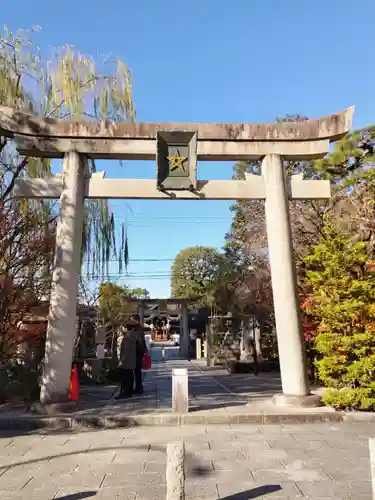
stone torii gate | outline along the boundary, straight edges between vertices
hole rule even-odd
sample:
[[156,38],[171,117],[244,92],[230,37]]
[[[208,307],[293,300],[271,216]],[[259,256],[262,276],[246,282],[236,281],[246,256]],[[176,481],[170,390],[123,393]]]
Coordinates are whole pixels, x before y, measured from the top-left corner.
[[[44,367],[41,395],[41,403],[67,401],[76,320],[77,293],[82,233],[84,198],[101,199],[168,199],[219,200],[264,199],[277,333],[283,394],[276,397],[275,402],[282,404],[317,405],[317,398],[311,395],[308,382],[297,292],[288,204],[289,199],[324,199],[330,197],[330,182],[323,180],[305,180],[299,175],[286,178],[282,160],[309,160],[323,157],[329,150],[330,143],[344,136],[351,127],[354,108],[323,118],[296,123],[290,122],[274,124],[142,123],[117,123],[56,120],[22,113],[9,108],[0,107],[0,136],[13,138],[20,154],[37,157],[63,158],[63,174],[39,179],[19,179],[13,192],[16,197],[60,199],[60,204]],[[157,159],[157,180],[123,179],[104,179],[104,174],[88,177],[87,158],[98,159]],[[246,180],[196,180],[196,160],[242,160],[262,158],[262,176],[246,174]]]
[[193,302],[185,298],[170,298],[166,299],[128,299],[129,301],[138,305],[138,312],[140,319],[140,323],[144,325],[145,309],[145,305],[155,305],[157,304],[167,310],[168,305],[170,304],[178,307],[180,318],[180,347],[181,353],[185,358],[189,358],[189,345],[190,341],[189,332],[189,317],[188,304]]

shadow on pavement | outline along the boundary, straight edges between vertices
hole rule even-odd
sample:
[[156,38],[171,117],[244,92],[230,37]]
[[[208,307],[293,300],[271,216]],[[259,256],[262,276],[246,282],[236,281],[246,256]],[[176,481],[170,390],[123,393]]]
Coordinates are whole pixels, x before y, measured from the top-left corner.
[[265,495],[279,491],[282,489],[280,485],[266,485],[259,487],[246,491],[241,492],[231,495],[222,498],[222,500],[249,500],[254,498],[258,498]]
[[[56,455],[46,455],[46,456],[18,462],[14,462],[4,465],[0,465],[0,474],[6,474],[8,469],[25,466],[38,463],[48,462],[59,458],[77,455],[87,455],[88,457],[92,453],[104,451],[133,450],[140,450],[149,451],[149,445],[139,445],[135,447],[127,446],[99,447],[73,451]],[[187,452],[186,455],[186,459],[187,471],[191,477],[208,476],[214,474],[214,470],[210,467],[205,466],[200,463],[199,459]],[[152,449],[159,452],[164,456],[166,456],[166,447],[156,445],[151,447]],[[71,500],[75,500],[73,496]]]
[[67,495],[65,496],[59,497],[58,496],[59,500],[82,500],[88,498],[92,498],[90,497],[96,496],[97,492],[95,491],[87,491],[85,492],[81,492]]
[[[261,497],[262,496],[279,491],[282,489],[280,485],[265,485],[251,490],[240,492],[233,495],[227,496],[222,498],[222,500],[248,500]],[[92,497],[96,496],[97,492],[95,491],[85,491],[87,492],[82,492],[59,497],[59,500],[81,500]]]
[[228,407],[239,407],[244,406],[249,402],[247,401],[236,401],[228,402],[224,401],[222,402],[216,402],[218,403],[213,402],[212,404],[208,403],[209,402],[205,403],[189,406],[189,413],[194,412],[202,411],[205,410],[224,409]]

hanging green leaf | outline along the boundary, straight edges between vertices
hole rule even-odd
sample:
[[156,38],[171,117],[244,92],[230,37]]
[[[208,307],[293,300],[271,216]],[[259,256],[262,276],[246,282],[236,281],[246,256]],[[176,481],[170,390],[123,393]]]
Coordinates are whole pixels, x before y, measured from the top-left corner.
[[[58,119],[90,120],[95,119],[113,121],[132,121],[136,118],[133,104],[130,74],[127,65],[117,60],[112,66],[106,60],[100,65],[90,57],[75,50],[72,46],[66,45],[53,51],[50,58],[43,57],[40,50],[32,41],[32,37],[40,28],[35,27],[30,30],[20,30],[14,34],[5,28],[0,39],[0,105],[12,106],[17,109]],[[87,200],[85,204],[85,220],[83,228],[83,243],[81,257],[83,271],[104,275],[109,273],[109,263],[113,256],[118,260],[119,270],[125,255],[121,248],[116,246],[114,215],[107,201]],[[8,198],[12,190],[12,183],[17,176],[38,177],[51,174],[51,162],[47,159],[21,158],[17,155],[10,139],[0,153],[4,166],[0,165],[0,171],[2,175],[2,201]],[[97,172],[95,163],[92,159],[88,167],[91,173]],[[30,207],[34,208],[35,203],[30,203]]]
[[125,241],[124,256],[124,260],[126,272],[128,271],[129,257],[129,252],[128,239],[127,226],[125,226]]
[[122,273],[123,267],[123,257],[122,250],[124,249],[125,243],[125,231],[124,224],[122,224],[121,227],[121,240],[120,251],[118,256],[119,272],[120,273]]

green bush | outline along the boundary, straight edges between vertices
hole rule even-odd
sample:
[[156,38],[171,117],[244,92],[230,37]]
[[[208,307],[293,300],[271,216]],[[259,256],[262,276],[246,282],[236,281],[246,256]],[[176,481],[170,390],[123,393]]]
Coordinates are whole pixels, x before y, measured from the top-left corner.
[[342,389],[327,389],[323,395],[322,400],[325,405],[330,406],[338,410],[350,410],[375,411],[375,388],[353,388],[347,387]]
[[312,292],[312,299],[309,311],[317,322],[318,328],[314,346],[319,356],[316,364],[319,378],[325,386],[333,390],[326,391],[323,402],[338,409],[348,409],[373,410],[375,405],[375,279],[373,268],[367,265],[368,257],[365,242],[353,243],[335,227],[328,222],[323,239],[313,248],[313,252],[305,258],[306,269],[306,281]]
[[33,402],[39,398],[40,390],[40,369],[32,369],[26,365],[21,363],[15,363],[9,362],[2,371],[1,382],[0,396],[3,402],[8,401],[17,401]]

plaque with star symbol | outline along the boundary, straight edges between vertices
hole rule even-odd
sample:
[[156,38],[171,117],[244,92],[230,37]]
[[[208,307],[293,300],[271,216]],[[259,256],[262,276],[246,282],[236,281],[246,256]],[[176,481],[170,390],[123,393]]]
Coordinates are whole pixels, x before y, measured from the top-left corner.
[[185,172],[184,162],[188,159],[184,156],[182,156],[178,148],[176,146],[176,153],[177,154],[168,156],[167,159],[169,160],[170,166],[170,171],[171,173],[178,169],[182,172]]
[[197,136],[196,132],[178,131],[163,131],[157,131],[157,183],[158,189],[165,190],[194,190],[196,187],[196,164]]

